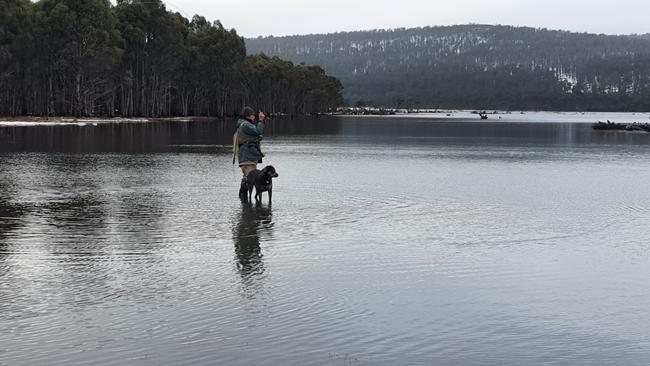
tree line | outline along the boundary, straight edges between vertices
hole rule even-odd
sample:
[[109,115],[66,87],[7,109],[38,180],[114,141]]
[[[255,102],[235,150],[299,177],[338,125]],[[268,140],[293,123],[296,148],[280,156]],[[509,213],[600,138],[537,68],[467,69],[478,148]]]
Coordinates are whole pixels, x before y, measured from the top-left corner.
[[247,55],[245,42],[234,29],[228,30],[219,21],[211,22],[198,14],[190,20],[178,13],[169,12],[161,0],[118,0],[114,6],[107,0],[0,0],[0,115],[9,116],[104,116],[113,117],[224,116],[236,114],[243,105],[249,104],[272,113],[302,114],[328,111],[341,105],[341,83],[318,66],[309,66],[262,55]]
[[366,31],[282,37],[263,37],[247,40],[248,52],[262,52],[298,62],[316,63],[341,80],[345,86],[344,95],[350,105],[358,103],[385,107],[505,109],[533,109],[640,111],[650,110],[650,35],[613,36],[523,27],[472,24],[466,25]]

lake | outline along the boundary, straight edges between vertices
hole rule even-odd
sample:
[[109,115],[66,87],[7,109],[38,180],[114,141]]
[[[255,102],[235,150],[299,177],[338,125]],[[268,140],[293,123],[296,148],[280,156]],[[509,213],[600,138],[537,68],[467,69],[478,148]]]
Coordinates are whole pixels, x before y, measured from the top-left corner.
[[234,121],[50,125],[0,124],[0,365],[134,364],[139,365],[646,365],[650,363],[650,133],[592,131],[589,122],[611,118],[647,121],[647,115],[588,116],[573,114],[516,114],[482,121],[470,116],[327,117],[270,121],[263,147],[266,162],[277,169],[272,205],[243,203],[236,197],[241,173],[232,163],[230,143]]

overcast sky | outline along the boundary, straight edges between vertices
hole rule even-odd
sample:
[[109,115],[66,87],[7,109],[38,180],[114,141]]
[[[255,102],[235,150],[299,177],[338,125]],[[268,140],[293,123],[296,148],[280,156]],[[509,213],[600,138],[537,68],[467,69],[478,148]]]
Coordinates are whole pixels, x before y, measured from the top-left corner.
[[317,1],[297,0],[164,0],[170,10],[179,11],[189,17],[198,13],[211,20],[221,20],[226,28],[234,28],[243,36],[302,34],[371,29],[476,23],[518,25],[586,32],[613,34],[650,33],[650,0],[413,0],[322,0]]

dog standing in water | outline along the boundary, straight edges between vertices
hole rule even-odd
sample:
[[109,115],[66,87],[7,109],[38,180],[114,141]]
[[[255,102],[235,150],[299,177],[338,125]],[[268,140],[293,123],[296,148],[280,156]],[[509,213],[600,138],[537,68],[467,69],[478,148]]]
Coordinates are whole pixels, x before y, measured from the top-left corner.
[[253,108],[245,107],[240,114],[240,118],[237,123],[237,129],[233,137],[233,165],[237,158],[243,174],[240,186],[239,195],[240,199],[246,200],[247,196],[247,179],[250,172],[257,169],[257,164],[261,164],[264,156],[261,150],[261,142],[264,132],[266,117],[263,112],[259,112],[257,121]]
[[272,179],[278,177],[279,175],[273,166],[270,165],[261,170],[254,170],[248,173],[247,179],[247,183],[248,193],[249,202],[251,202],[253,189],[254,187],[256,192],[255,196],[255,200],[261,202],[262,200],[262,193],[267,191],[269,196],[269,205],[272,201]]

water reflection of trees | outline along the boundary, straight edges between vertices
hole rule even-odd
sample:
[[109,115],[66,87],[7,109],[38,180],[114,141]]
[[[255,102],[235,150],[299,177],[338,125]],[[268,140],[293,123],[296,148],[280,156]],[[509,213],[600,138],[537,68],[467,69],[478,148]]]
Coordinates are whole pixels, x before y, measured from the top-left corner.
[[12,202],[7,195],[8,191],[5,184],[0,181],[0,260],[6,250],[8,245],[6,239],[10,234],[12,232],[18,229],[21,225],[21,218],[23,217],[25,210],[22,204]]
[[[25,168],[15,169],[3,175],[0,167],[0,271],[3,266],[8,279],[4,290],[0,285],[0,298],[13,299],[14,312],[28,317],[32,310],[47,305],[65,304],[77,307],[101,303],[126,295],[153,296],[156,283],[143,286],[151,291],[125,289],[116,279],[116,272],[147,267],[147,273],[154,273],[161,267],[153,264],[163,259],[155,254],[160,247],[154,234],[161,228],[163,196],[150,187],[150,175],[142,174],[144,166],[154,165],[153,159],[146,156],[134,166],[123,157],[116,159],[99,155],[49,154],[25,158]],[[10,235],[23,226],[28,235]],[[131,174],[118,176],[114,170],[126,169]],[[37,298],[33,295],[42,293],[42,289],[57,289]],[[115,179],[120,187],[116,190],[107,189]],[[25,268],[24,260],[28,258],[38,259]],[[39,276],[46,271],[51,276]],[[24,176],[34,176],[32,181]]]
[[[148,281],[135,291],[121,286],[115,279],[116,271],[142,271],[145,267],[150,279],[156,273],[161,272],[161,278],[166,267],[157,265],[163,258],[157,254],[161,243],[159,234],[162,225],[164,196],[152,186],[154,175],[147,173],[160,167],[153,155],[122,156],[107,159],[100,155],[88,155],[85,159],[72,155],[64,155],[66,160],[54,165],[62,169],[51,175],[60,175],[63,170],[69,173],[69,179],[58,188],[71,194],[66,199],[48,203],[46,211],[50,225],[55,227],[61,238],[51,250],[60,257],[63,278],[74,286],[81,285],[75,293],[67,293],[70,297],[64,300],[79,305],[98,303],[123,296],[136,296],[140,298],[152,298],[157,284]],[[114,186],[109,191],[106,186]]]
[[232,143],[232,134],[235,124],[233,120],[207,120],[190,123],[173,121],[160,121],[153,123],[101,123],[95,126],[91,124],[83,126],[74,125],[56,126],[19,126],[7,128],[0,128],[0,152],[33,152],[37,151],[73,153],[112,152],[128,153],[163,152],[180,150],[185,146],[194,146],[192,151],[196,151],[196,146],[213,145],[227,145]]
[[[94,252],[88,254],[102,254],[101,245],[88,245],[88,241],[95,241],[105,233],[107,226],[107,197],[103,194],[101,177],[98,173],[98,167],[101,163],[100,158],[95,155],[78,156],[74,155],[56,155],[46,155],[42,162],[45,169],[41,172],[42,185],[44,189],[50,192],[47,196],[43,196],[38,204],[39,215],[51,226],[53,233],[66,240],[64,252]],[[60,248],[52,247],[55,254]]]
[[243,284],[251,295],[255,292],[255,286],[259,283],[259,279],[264,275],[265,270],[260,243],[260,237],[272,234],[273,226],[271,206],[264,206],[257,204],[243,203],[241,213],[237,220],[233,229],[235,248],[235,256],[236,266]]
[[20,202],[16,202],[14,198],[16,195],[15,183],[10,171],[8,173],[4,167],[5,162],[0,158],[0,260],[8,245],[6,239],[10,233],[18,229],[21,225],[21,220],[25,213],[26,209]]

